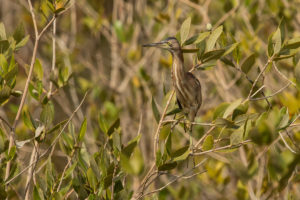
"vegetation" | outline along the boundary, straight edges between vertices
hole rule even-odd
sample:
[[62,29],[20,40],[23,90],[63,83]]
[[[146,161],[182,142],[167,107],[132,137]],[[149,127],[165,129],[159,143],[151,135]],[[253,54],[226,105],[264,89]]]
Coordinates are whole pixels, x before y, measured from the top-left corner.
[[[150,0],[146,1],[100,0],[17,0],[11,1],[5,0],[1,2],[0,22],[0,199],[193,199],[300,199],[300,193],[300,61],[300,3],[296,0],[243,0]],[[167,52],[153,48],[142,48],[142,44],[160,41],[172,35],[179,40],[184,52],[186,70],[192,71],[201,82],[203,102],[193,127],[192,139],[196,150],[190,150],[189,133],[185,130],[188,122],[176,103],[171,77],[172,56]]]

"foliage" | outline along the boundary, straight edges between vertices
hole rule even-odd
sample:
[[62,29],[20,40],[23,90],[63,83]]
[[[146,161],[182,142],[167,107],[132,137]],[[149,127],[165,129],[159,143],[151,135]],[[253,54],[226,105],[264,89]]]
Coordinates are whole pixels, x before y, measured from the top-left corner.
[[[297,11],[300,5],[298,1],[223,0],[219,1],[190,0],[150,1],[92,0],[46,0],[28,1],[28,5],[8,1],[3,4],[0,20],[0,148],[0,199],[103,199],[293,199],[299,199],[300,121],[300,15]],[[180,42],[184,55],[186,68],[198,77],[202,85],[203,103],[194,124],[190,139],[186,129],[190,125],[178,107],[171,82],[171,70],[172,58],[169,53],[154,48],[142,49],[142,43],[157,42],[169,36],[175,36]]]

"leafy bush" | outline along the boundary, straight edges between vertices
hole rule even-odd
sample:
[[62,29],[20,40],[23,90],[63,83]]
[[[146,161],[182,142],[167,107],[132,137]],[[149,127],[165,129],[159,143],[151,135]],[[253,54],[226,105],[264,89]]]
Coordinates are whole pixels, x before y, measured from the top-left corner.
[[[0,199],[186,199],[299,199],[300,125],[299,121],[300,97],[300,18],[298,1],[255,1],[226,0],[218,1],[190,0],[168,1],[109,1],[83,0],[79,1],[59,0],[48,0],[34,1],[28,0],[27,3],[6,1],[2,4],[0,33]],[[193,127],[192,138],[195,150],[191,151],[189,133],[185,130],[189,123],[178,107],[171,81],[172,56],[168,53],[155,48],[143,49],[141,44],[159,41],[169,36],[175,36],[180,42],[184,55],[186,68],[198,77],[202,85],[203,102]]]

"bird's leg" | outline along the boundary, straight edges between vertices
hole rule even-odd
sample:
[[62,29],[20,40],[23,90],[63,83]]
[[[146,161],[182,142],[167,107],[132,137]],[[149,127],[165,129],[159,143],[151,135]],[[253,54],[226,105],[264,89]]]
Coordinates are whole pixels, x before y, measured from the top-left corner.
[[[189,133],[189,138],[190,142],[189,140],[190,146],[190,150],[192,154],[194,153],[193,136],[192,138],[192,135],[193,125],[191,121],[189,125],[189,131],[188,129]],[[193,165],[195,168],[196,163],[195,165],[195,157],[193,156]]]

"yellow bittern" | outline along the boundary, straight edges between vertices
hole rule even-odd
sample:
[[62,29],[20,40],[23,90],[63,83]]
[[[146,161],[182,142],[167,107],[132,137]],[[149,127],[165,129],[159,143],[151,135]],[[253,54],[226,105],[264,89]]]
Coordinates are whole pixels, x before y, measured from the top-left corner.
[[[199,81],[192,73],[185,70],[184,66],[184,62],[183,53],[180,45],[178,41],[175,37],[170,37],[160,42],[143,45],[145,47],[157,47],[168,50],[172,55],[172,77],[173,85],[175,89],[177,101],[179,108],[183,110],[184,113],[188,118],[190,122],[194,122],[194,120],[201,105],[202,101],[201,86]],[[192,127],[190,126],[190,132]]]

